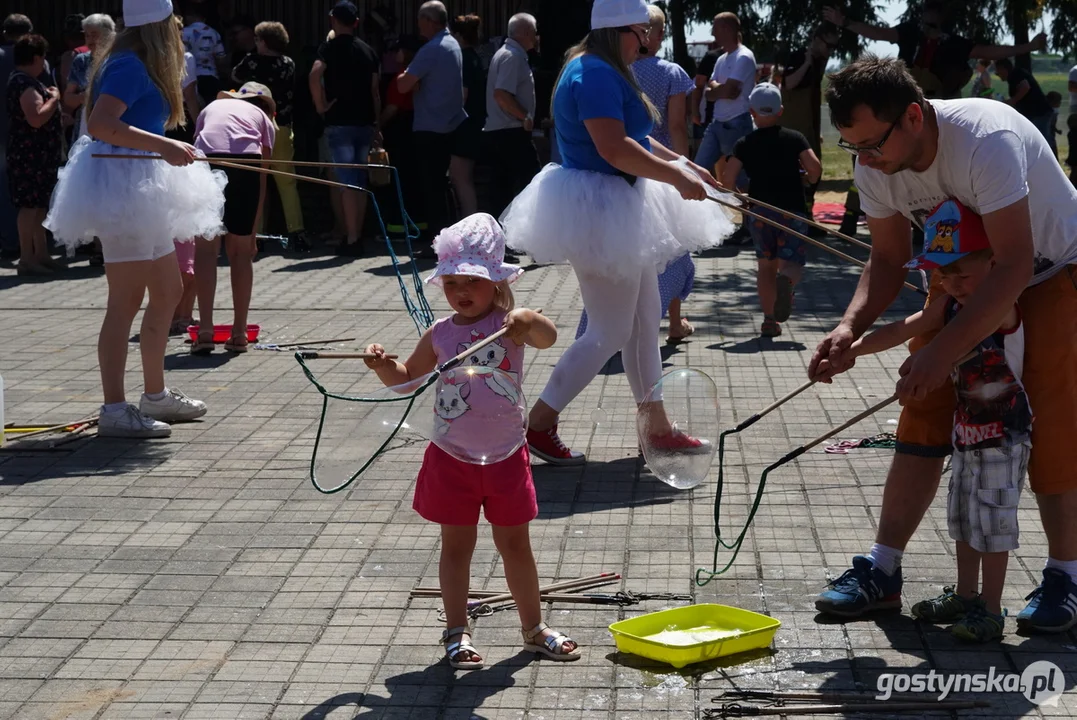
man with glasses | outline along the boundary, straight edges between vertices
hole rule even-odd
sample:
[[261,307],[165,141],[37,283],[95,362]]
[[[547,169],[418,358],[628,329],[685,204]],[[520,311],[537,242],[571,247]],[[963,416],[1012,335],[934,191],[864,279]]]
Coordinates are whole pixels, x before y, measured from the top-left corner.
[[[901,366],[897,392],[904,405],[897,431],[897,450],[887,478],[874,547],[819,596],[815,606],[822,612],[846,617],[901,605],[901,556],[937,491],[945,456],[950,453],[955,397],[950,374],[957,360],[999,327],[1000,320],[1017,302],[1026,331],[1023,377],[1035,418],[1029,476],[1047,538],[1049,555],[1041,584],[1029,597],[1031,603],[1016,617],[1019,629],[1061,632],[1077,624],[1077,475],[1077,362],[1077,190],[1068,181],[1042,134],[1011,106],[977,100],[927,101],[902,61],[868,56],[831,75],[826,97],[843,148],[858,158],[855,176],[872,239],[872,249],[855,294],[841,322],[819,345],[809,365],[809,377],[824,383],[853,366],[849,346],[869,329],[900,292],[913,251],[910,240],[912,224],[920,225],[941,203],[955,199],[983,217],[994,260],[986,280],[964,302],[962,312],[940,332],[911,341],[912,356]],[[999,493],[987,499],[996,505],[1016,505],[1017,496]],[[933,277],[928,303],[940,301],[942,285]]]
[[898,56],[907,66],[927,97],[948,99],[958,97],[972,75],[968,60],[976,58],[996,60],[1041,50],[1046,47],[1046,34],[1040,33],[1030,43],[1014,46],[984,45],[962,37],[944,32],[945,18],[944,3],[933,0],[929,0],[924,5],[919,21],[907,21],[892,27],[876,26],[847,18],[842,10],[832,7],[824,7],[823,16],[829,22],[871,40],[890,42],[898,45]]
[[[829,59],[839,40],[839,31],[834,25],[822,24],[815,29],[809,48],[790,53],[782,64],[781,90],[783,111],[779,122],[781,126],[797,131],[805,136],[816,157],[821,159],[821,124],[822,82]],[[805,187],[805,199],[810,218],[814,202],[814,197],[818,185],[817,181]]]

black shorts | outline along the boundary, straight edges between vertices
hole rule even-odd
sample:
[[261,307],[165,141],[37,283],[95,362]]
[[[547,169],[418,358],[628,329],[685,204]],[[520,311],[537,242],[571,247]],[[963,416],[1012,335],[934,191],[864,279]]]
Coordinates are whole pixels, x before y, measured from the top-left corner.
[[[240,236],[248,236],[254,234],[256,217],[260,198],[260,173],[250,170],[217,166],[216,169],[224,171],[228,181],[225,190],[225,206],[223,223],[228,233]],[[225,159],[263,159],[260,154],[207,153],[207,157]]]
[[472,160],[479,160],[483,154],[483,138],[482,123],[475,119],[468,117],[452,134],[452,155]]

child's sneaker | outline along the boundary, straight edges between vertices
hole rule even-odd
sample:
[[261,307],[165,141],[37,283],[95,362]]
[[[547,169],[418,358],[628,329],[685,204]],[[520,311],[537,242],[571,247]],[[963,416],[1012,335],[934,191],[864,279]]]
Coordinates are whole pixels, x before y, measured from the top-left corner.
[[584,454],[570,449],[562,442],[557,432],[557,424],[546,431],[527,430],[527,442],[531,453],[550,464],[560,466],[571,466],[582,465],[587,461]]
[[134,439],[163,438],[170,437],[171,428],[168,424],[156,420],[142,413],[134,406],[129,404],[119,411],[102,412],[98,420],[97,435],[101,437]]
[[208,409],[204,402],[188,397],[178,390],[166,388],[164,397],[157,399],[152,399],[144,394],[141,399],[139,409],[143,414],[160,421],[169,423],[189,421],[204,416]]
[[674,427],[672,432],[666,435],[651,435],[648,441],[651,448],[660,452],[694,454],[704,454],[710,452],[712,443],[685,434]]
[[1044,632],[1064,632],[1077,624],[1077,586],[1066,572],[1053,568],[1044,568],[1043,573],[1043,581],[1039,587],[1025,598],[1031,601],[1017,617],[1018,629],[1026,631],[1032,630]]
[[857,617],[868,611],[884,609],[901,609],[902,574],[899,566],[892,576],[875,567],[871,559],[863,556],[854,556],[853,566],[839,577],[830,583],[828,589],[819,595],[816,600],[816,609],[823,613],[844,617]]
[[794,293],[792,280],[788,277],[779,273],[776,280],[776,298],[774,306],[774,320],[778,322],[784,322],[789,319],[792,310]]
[[914,618],[933,623],[942,623],[953,622],[964,617],[968,610],[971,601],[955,593],[953,586],[944,586],[942,594],[934,598],[918,602],[912,606],[911,613]]
[[761,326],[761,335],[764,337],[776,337],[782,335],[782,330],[781,326],[774,318],[766,317]]
[[1003,638],[1005,622],[1005,614],[996,615],[988,611],[982,600],[978,598],[967,601],[967,610],[963,618],[951,627],[951,633],[956,637],[965,641],[984,643]]

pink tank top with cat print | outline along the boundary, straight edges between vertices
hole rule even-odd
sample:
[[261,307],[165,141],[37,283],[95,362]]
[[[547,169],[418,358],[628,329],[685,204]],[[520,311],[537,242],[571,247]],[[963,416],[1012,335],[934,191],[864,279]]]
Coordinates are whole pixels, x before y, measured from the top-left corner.
[[[523,346],[506,337],[502,337],[466,358],[460,367],[473,366],[494,369],[500,372],[470,377],[459,371],[436,385],[435,414],[435,433],[438,438],[438,445],[460,459],[494,457],[523,443],[525,409],[521,391],[523,375]],[[451,317],[440,320],[432,327],[432,341],[438,364],[446,362],[502,328],[506,312],[494,311],[480,321],[466,325],[456,325]]]

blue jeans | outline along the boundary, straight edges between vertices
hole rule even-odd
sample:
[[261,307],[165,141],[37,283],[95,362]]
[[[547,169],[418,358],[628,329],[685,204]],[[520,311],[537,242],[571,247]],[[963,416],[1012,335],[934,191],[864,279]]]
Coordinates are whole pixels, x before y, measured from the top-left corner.
[[[373,126],[327,126],[324,130],[332,162],[351,164],[366,164],[374,132]],[[366,169],[348,168],[336,168],[335,173],[339,182],[362,187],[367,187],[367,173]]]
[[[697,152],[695,163],[707,169],[713,171],[714,166],[720,158],[732,154],[735,145],[738,140],[754,130],[753,122],[750,113],[745,113],[726,121],[714,120],[706,127],[703,139]],[[748,180],[746,173],[742,170],[737,180],[738,186],[747,188]]]

